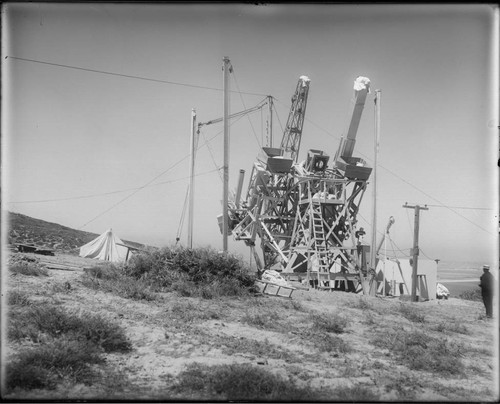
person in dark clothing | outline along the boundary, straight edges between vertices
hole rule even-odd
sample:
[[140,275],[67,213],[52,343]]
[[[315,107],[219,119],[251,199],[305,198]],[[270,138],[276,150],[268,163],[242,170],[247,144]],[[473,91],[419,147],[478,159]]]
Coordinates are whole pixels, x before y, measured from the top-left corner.
[[488,265],[483,265],[483,274],[480,278],[480,282],[479,286],[481,287],[483,303],[484,303],[486,311],[486,315],[488,318],[492,318],[493,295],[494,285],[494,279],[492,275],[489,271],[490,269]]

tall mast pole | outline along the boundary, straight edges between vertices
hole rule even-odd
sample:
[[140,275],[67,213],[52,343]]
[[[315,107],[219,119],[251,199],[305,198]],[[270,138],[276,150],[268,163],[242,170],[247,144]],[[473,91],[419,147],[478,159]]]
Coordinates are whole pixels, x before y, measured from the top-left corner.
[[272,130],[273,126],[273,117],[272,113],[273,103],[273,97],[268,95],[269,118],[269,147],[273,147],[273,134]]
[[196,134],[196,110],[192,108],[191,117],[191,142],[190,165],[190,174],[189,197],[189,202],[188,225],[188,248],[193,248],[193,223],[194,201],[194,184],[195,162],[195,156],[197,145],[195,138]]
[[377,173],[378,157],[380,137],[380,117],[381,91],[376,89],[374,101],[375,105],[375,131],[374,154],[373,182],[373,208],[372,231],[372,240],[371,255],[370,264],[372,268],[376,271],[376,253],[377,255],[376,247],[377,225],[377,215],[376,217],[377,209]]
[[228,251],[228,209],[228,193],[229,171],[229,127],[228,123],[229,109],[229,94],[228,87],[229,81],[230,61],[228,57],[223,57],[223,105],[224,149],[223,181],[223,251],[226,252]]

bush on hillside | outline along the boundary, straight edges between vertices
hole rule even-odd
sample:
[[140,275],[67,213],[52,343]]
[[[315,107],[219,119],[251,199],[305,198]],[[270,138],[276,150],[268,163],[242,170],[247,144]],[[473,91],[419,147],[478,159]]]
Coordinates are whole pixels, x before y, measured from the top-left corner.
[[112,263],[104,263],[103,265],[93,266],[89,268],[84,268],[84,273],[91,277],[96,279],[109,280],[116,280],[122,277],[123,273],[122,269]]
[[9,290],[7,297],[7,302],[9,306],[28,306],[32,305],[32,303],[29,298],[29,295],[25,292],[18,290]]
[[107,352],[125,352],[131,350],[131,345],[122,328],[118,325],[98,315],[87,313],[82,313],[78,314],[65,311],[56,306],[45,304],[27,307],[27,309],[19,312],[10,319],[9,330],[9,337],[14,340],[29,338],[35,342],[39,342],[41,333],[57,338],[62,335],[66,335],[75,340],[88,341],[98,346]]
[[399,361],[407,365],[410,369],[427,371],[442,374],[453,375],[462,374],[464,367],[461,361],[462,349],[460,346],[441,337],[436,338],[423,331],[415,330],[403,330],[391,330],[377,333],[372,337],[371,342],[376,347],[387,349],[397,357]]
[[349,322],[347,318],[336,313],[334,314],[313,314],[312,318],[313,320],[313,329],[321,332],[322,331],[338,334],[343,333]]
[[67,377],[73,378],[75,382],[86,383],[95,375],[90,365],[104,362],[104,358],[100,355],[100,348],[88,341],[78,341],[66,338],[59,338],[41,346],[24,351],[18,354],[15,360],[6,365],[6,387],[8,391],[17,388],[27,389],[42,388],[54,388],[59,380]]
[[11,272],[28,276],[48,276],[48,270],[36,264],[27,262],[20,262],[10,266],[9,269]]
[[210,248],[191,249],[187,248],[171,248],[165,247],[164,249],[139,254],[132,257],[124,268],[124,273],[136,279],[146,281],[165,290],[174,290],[185,296],[200,296],[206,298],[222,296],[238,295],[247,291],[253,287],[255,278],[241,260],[231,254],[222,254]]
[[227,400],[248,401],[315,401],[326,398],[321,396],[319,392],[308,387],[299,387],[291,380],[287,380],[267,370],[248,364],[234,364],[211,366],[193,363],[178,376],[177,383],[173,390],[177,392],[189,392],[197,398],[227,401]]
[[101,290],[107,292],[113,293],[119,296],[130,299],[151,301],[156,299],[155,290],[159,288],[142,279],[137,279],[126,274],[122,266],[118,266],[111,263],[104,265],[96,266],[85,269],[82,278],[82,284],[87,287],[96,290]]
[[416,323],[425,323],[425,315],[422,314],[421,310],[418,309],[412,305],[401,303],[399,307],[399,311],[403,316],[404,317],[410,321]]
[[480,289],[479,288],[475,288],[462,292],[459,296],[459,298],[465,300],[478,301],[482,301],[482,294]]

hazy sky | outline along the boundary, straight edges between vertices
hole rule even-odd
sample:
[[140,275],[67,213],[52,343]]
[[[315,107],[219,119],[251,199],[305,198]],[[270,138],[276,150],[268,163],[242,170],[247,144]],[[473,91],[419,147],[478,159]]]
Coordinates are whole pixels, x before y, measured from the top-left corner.
[[[234,71],[230,78],[232,113],[253,107],[270,94],[276,98],[273,128],[275,145],[280,142],[298,77],[306,74],[311,80],[300,158],[312,147],[334,156],[341,135],[346,131],[353,98],[353,81],[360,75],[371,79],[372,89],[381,89],[381,135],[377,174],[377,227],[382,233],[390,215],[396,218],[390,233],[399,256],[408,255],[413,239],[413,210],[402,208],[404,202],[430,206],[421,214],[420,237],[422,257],[495,263],[498,252],[498,92],[498,9],[488,5],[279,5],[83,4],[3,3],[2,24],[2,209],[100,234],[111,227],[120,238],[160,246],[175,243],[188,185],[191,110],[195,107],[199,123],[222,117],[222,57],[230,58]],[[202,128],[196,163],[195,223],[194,246],[223,247],[216,216],[221,213],[222,183],[218,171],[223,165],[222,123]],[[231,123],[230,188],[235,188],[239,169],[246,169],[245,191],[259,145],[265,145],[267,113],[265,109]],[[373,164],[375,115],[372,93],[367,99],[354,153]],[[372,211],[372,184],[368,185],[358,222],[371,235]],[[249,256],[244,244],[230,240],[229,250]],[[186,243],[186,218],[181,242]]]

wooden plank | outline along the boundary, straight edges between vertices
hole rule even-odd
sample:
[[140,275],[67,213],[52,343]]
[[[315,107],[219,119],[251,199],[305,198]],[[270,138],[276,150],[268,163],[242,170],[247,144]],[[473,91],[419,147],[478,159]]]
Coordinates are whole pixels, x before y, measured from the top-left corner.
[[68,264],[64,262],[60,263],[57,263],[49,261],[40,260],[40,263],[46,265],[46,266],[49,265],[60,266],[73,268],[78,269],[82,269],[83,267],[83,266]]
[[65,266],[54,264],[49,264],[51,265],[46,265],[46,268],[49,269],[63,270],[72,271],[76,271],[76,269],[70,268]]
[[18,244],[17,247],[19,252],[32,253],[34,253],[38,247],[30,245]]

